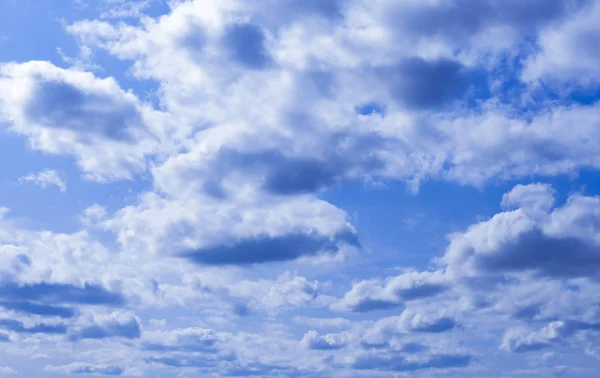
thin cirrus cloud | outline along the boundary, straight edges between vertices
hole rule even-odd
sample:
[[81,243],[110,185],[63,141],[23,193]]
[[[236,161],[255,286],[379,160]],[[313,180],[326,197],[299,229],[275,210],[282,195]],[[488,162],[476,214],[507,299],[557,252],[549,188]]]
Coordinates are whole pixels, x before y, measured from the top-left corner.
[[[20,4],[0,4],[0,13],[44,36],[44,47],[6,21],[0,69],[0,147],[11,176],[0,171],[0,182],[20,182],[0,190],[0,337],[5,355],[0,373],[54,377],[75,375],[122,376],[392,377],[399,375],[485,377],[531,375],[594,378],[598,369],[600,322],[597,299],[600,259],[598,177],[600,146],[597,67],[598,3],[591,1],[438,1],[188,0],[171,2],[103,0],[93,7],[78,1],[39,5],[35,12],[23,12]],[[418,217],[419,223],[405,228],[402,220]],[[50,14],[64,22],[39,22]]]

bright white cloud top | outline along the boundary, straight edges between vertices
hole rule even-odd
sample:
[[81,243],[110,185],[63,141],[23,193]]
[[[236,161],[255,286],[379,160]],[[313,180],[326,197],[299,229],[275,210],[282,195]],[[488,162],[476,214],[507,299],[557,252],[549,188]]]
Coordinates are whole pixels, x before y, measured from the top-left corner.
[[598,64],[600,37],[600,2],[591,0],[458,0],[454,1],[366,0],[72,0],[33,7],[25,2],[6,1],[0,9],[0,101],[0,374],[42,377],[82,376],[189,377],[255,376],[260,377],[504,377],[537,376],[597,377],[600,365],[600,91]]

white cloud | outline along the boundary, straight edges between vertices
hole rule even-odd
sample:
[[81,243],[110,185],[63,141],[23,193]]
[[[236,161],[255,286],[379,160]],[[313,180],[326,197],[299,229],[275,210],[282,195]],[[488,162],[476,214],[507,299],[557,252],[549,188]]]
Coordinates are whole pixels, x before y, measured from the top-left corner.
[[[11,337],[10,353],[48,353],[50,360],[87,361],[45,368],[50,373],[144,375],[162,368],[170,376],[178,369],[194,369],[194,374],[277,376],[315,375],[366,376],[371,369],[384,376],[427,369],[471,368],[474,343],[499,342],[507,328],[502,349],[517,353],[589,336],[598,322],[593,309],[598,288],[600,203],[598,198],[573,193],[564,204],[555,205],[555,191],[547,184],[518,185],[502,197],[503,211],[452,235],[436,270],[403,269],[397,276],[357,280],[343,259],[347,251],[360,251],[359,235],[345,211],[324,199],[346,184],[401,181],[416,194],[421,181],[444,180],[483,188],[499,181],[566,174],[600,166],[600,106],[573,102],[561,86],[594,84],[594,49],[584,46],[597,35],[593,19],[600,7],[584,8],[586,1],[461,1],[197,0],[169,2],[168,14],[157,18],[138,17],[148,2],[108,0],[99,5],[96,19],[75,22],[66,29],[81,42],[78,57],[62,56],[71,70],[44,61],[0,64],[0,116],[11,132],[26,137],[33,149],[74,158],[86,178],[101,182],[144,177],[143,190],[124,208],[92,199],[80,216],[82,229],[68,234],[17,228],[0,208],[0,296],[7,301],[21,295],[21,306],[0,302],[1,313],[18,332]],[[97,67],[98,48],[129,65],[138,91],[151,84],[158,101],[151,105],[110,77],[104,79],[83,70],[112,74],[113,63]],[[28,333],[50,311],[63,311],[65,338]],[[21,180],[67,189],[55,171],[41,171]],[[555,84],[548,98],[527,107],[548,80]],[[355,252],[359,264],[381,264],[379,259]],[[366,312],[335,319],[330,311]],[[339,333],[321,333],[308,329],[338,328]],[[511,65],[513,61],[525,62],[524,73]],[[145,319],[159,331],[142,329]],[[530,324],[549,324],[536,332]],[[514,324],[524,324],[524,330],[512,331]]]
[[29,174],[20,178],[18,182],[31,182],[44,188],[51,186],[56,186],[61,192],[65,193],[67,189],[67,185],[56,170],[47,169],[41,171]]
[[600,15],[600,5],[596,2],[590,2],[589,6],[563,22],[545,29],[540,33],[539,42],[539,53],[527,60],[523,76],[525,80],[539,80],[553,84],[559,87],[561,82],[566,82],[572,85],[581,85],[588,88],[599,83],[597,78],[600,72],[596,63],[600,57],[598,51],[594,46],[600,42],[600,27],[596,21]]
[[502,198],[501,206],[505,208],[522,208],[536,210],[548,211],[554,204],[554,189],[549,184],[535,183],[537,184],[521,185],[517,185],[509,192],[504,194]]
[[447,289],[450,282],[443,271],[428,272],[408,271],[395,277],[390,277],[383,283],[376,281],[362,281],[353,285],[351,290],[344,295],[344,297],[332,305],[332,309],[336,310],[345,311],[363,312],[401,307],[405,302],[422,299],[430,298],[442,293]]
[[10,375],[17,374],[17,371],[7,366],[0,366],[0,375]]
[[133,174],[146,170],[145,156],[155,152],[158,140],[162,137],[167,123],[163,115],[140,102],[134,94],[122,90],[113,78],[99,79],[90,73],[74,70],[64,70],[49,63],[32,61],[24,63],[8,63],[0,66],[0,106],[5,119],[12,124],[10,131],[26,136],[33,148],[52,154],[72,155],[88,178],[100,181],[114,179],[131,178]]

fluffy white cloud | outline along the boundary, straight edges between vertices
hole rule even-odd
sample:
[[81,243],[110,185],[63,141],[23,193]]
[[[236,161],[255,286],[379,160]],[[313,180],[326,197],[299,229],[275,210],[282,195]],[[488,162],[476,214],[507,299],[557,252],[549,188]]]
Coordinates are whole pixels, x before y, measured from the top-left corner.
[[361,312],[398,307],[402,306],[406,301],[416,300],[435,296],[447,290],[448,280],[442,271],[426,272],[409,271],[397,276],[388,278],[384,284],[376,281],[362,281],[354,284],[351,290],[339,301],[333,304],[332,308],[337,310]]
[[22,63],[5,63],[0,66],[0,104],[2,117],[11,124],[9,130],[27,137],[32,147],[52,154],[72,155],[89,178],[99,180],[131,178],[132,174],[146,169],[145,156],[156,152],[157,141],[164,136],[166,117],[143,103],[133,94],[122,90],[113,78],[100,79],[87,72],[61,69],[48,62],[32,62]]
[[596,2],[590,2],[591,6],[582,10],[564,22],[546,29],[542,31],[539,37],[539,52],[527,61],[523,75],[526,80],[541,80],[556,85],[562,82],[566,82],[572,85],[580,85],[587,88],[598,84],[598,67],[595,63],[600,57],[597,49],[593,47],[600,42],[600,27],[597,22],[600,12],[600,5]]

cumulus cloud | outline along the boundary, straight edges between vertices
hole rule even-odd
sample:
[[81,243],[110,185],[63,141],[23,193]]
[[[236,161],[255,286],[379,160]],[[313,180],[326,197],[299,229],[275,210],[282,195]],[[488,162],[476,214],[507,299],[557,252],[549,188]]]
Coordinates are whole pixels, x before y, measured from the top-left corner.
[[[429,270],[404,269],[390,278],[365,279],[343,265],[349,255],[357,265],[381,261],[364,254],[353,216],[342,208],[346,185],[400,181],[416,194],[422,181],[444,180],[485,189],[492,183],[559,175],[600,168],[600,109],[596,99],[578,100],[573,92],[594,91],[598,4],[588,0],[419,1],[261,0],[195,0],[170,2],[159,18],[139,14],[150,2],[108,0],[97,6],[98,15],[68,25],[86,64],[68,60],[71,70],[36,61],[0,64],[0,120],[9,132],[26,138],[34,150],[73,158],[87,179],[103,182],[134,178],[131,201],[99,200],[80,215],[82,229],[69,233],[23,229],[0,216],[0,322],[7,348],[39,349],[62,361],[89,361],[45,368],[49,373],[111,375],[148,374],[158,368],[173,376],[185,369],[203,375],[308,376],[390,375],[437,368],[432,374],[450,375],[449,369],[470,367],[476,354],[467,348],[483,338],[505,337],[501,349],[514,352],[535,351],[587,337],[599,329],[594,307],[598,287],[600,201],[591,195],[571,194],[564,204],[548,184],[517,185],[501,198],[501,212],[449,235],[449,245]],[[53,170],[23,176],[22,181],[67,188]],[[143,331],[140,318],[166,318],[159,332]],[[82,70],[101,68],[131,66],[107,79]],[[352,312],[347,319],[333,318],[329,310]],[[80,356],[66,356],[73,348],[75,342]],[[397,311],[381,318],[377,310]],[[533,324],[549,324],[535,332]],[[143,98],[148,85],[153,93]],[[513,331],[514,322],[525,328]]]
[[100,79],[87,72],[61,69],[48,62],[8,63],[0,66],[0,105],[7,120],[12,124],[9,130],[27,137],[32,147],[52,154],[72,155],[89,178],[100,180],[130,178],[132,174],[145,169],[145,156],[153,151],[159,129],[153,129],[152,120],[155,111],[141,103],[134,94],[122,90],[113,78]]
[[[258,236],[257,238],[241,242],[230,246],[224,245],[211,248],[206,248],[183,252],[182,256],[187,258],[197,263],[215,265],[243,265],[266,262],[292,260],[305,255],[312,255],[322,252],[336,253],[338,250],[336,243],[337,236],[332,240],[318,236],[297,234],[293,234],[273,238],[266,236]],[[356,244],[355,236],[351,234],[347,236],[340,236],[339,240],[349,240],[351,244]]]
[[[570,197],[564,205],[548,212],[532,216],[521,208],[497,214],[490,219],[472,226],[466,232],[453,235],[449,247],[441,261],[469,276],[499,276],[508,273],[530,272],[543,277],[564,278],[587,277],[595,277],[600,259],[598,251],[598,239],[595,233],[600,205],[600,199],[576,194]],[[506,199],[523,189],[517,187]],[[536,190],[534,185],[528,191]],[[530,204],[531,196],[525,203]]]
[[537,184],[520,185],[515,186],[511,191],[504,194],[502,198],[501,206],[505,208],[521,208],[526,209],[547,211],[551,209],[554,204],[554,189],[548,184],[537,183]]
[[331,333],[323,335],[319,335],[319,333],[315,331],[311,330],[304,335],[301,342],[307,348],[313,350],[334,350],[343,348],[348,343],[347,339],[344,335]]
[[596,21],[600,13],[600,6],[594,2],[586,2],[590,4],[572,17],[563,22],[544,29],[539,35],[539,52],[527,61],[524,72],[524,79],[529,80],[541,80],[555,85],[565,81],[573,85],[581,85],[588,88],[597,84],[598,68],[593,62],[598,59],[597,50],[591,47],[600,41],[600,28]]
[[535,351],[551,347],[553,343],[565,342],[570,337],[581,331],[596,331],[600,330],[600,323],[591,323],[580,321],[556,321],[550,323],[538,331],[529,332],[517,329],[513,329],[506,332],[501,347],[503,350],[520,353],[531,351]]
[[51,186],[56,186],[61,192],[65,193],[67,189],[67,185],[61,177],[55,170],[48,169],[38,172],[29,174],[20,178],[18,182],[31,182],[44,188]]
[[351,290],[344,295],[344,297],[332,305],[333,309],[344,311],[363,312],[367,311],[388,309],[401,306],[407,301],[416,300],[435,296],[443,292],[447,289],[448,281],[442,271],[428,272],[408,271],[398,276],[389,278],[383,283],[376,281],[362,281],[354,284]]

